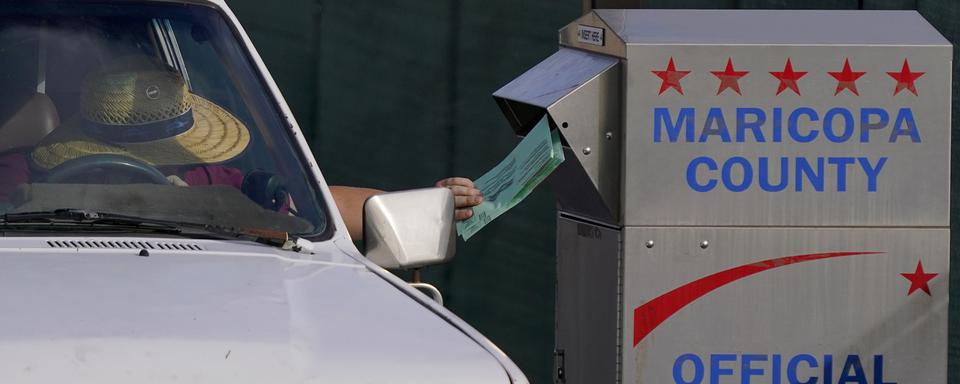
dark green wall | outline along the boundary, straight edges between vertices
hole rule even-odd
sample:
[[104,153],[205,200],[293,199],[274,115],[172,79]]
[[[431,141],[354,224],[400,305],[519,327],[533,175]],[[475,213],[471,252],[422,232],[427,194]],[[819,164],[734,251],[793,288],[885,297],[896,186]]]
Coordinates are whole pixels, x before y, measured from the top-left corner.
[[[314,0],[287,0],[282,3],[251,0],[234,0],[229,3],[253,39],[308,137],[328,183],[398,189],[431,185],[437,179],[450,175],[476,177],[497,163],[517,142],[489,94],[558,49],[556,30],[581,14],[583,0],[382,0],[372,1]],[[549,191],[543,188],[465,244],[458,244],[458,255],[451,265],[429,268],[425,278],[443,290],[448,307],[498,344],[525,372],[534,383],[550,383],[552,378],[554,268],[554,201]],[[661,8],[778,8],[917,9],[952,42],[960,36],[960,0],[641,0],[643,6]],[[950,325],[950,382],[960,380],[960,327]],[[954,203],[952,249],[958,249],[957,207]],[[949,305],[952,319],[960,308],[955,288]],[[960,288],[960,276],[952,262],[951,286]],[[954,127],[959,120],[957,114],[958,87],[954,86]],[[960,172],[954,172],[952,188],[957,191]],[[960,135],[953,135],[956,149]],[[601,7],[605,0],[592,0]],[[958,164],[955,150],[953,164]]]
[[[380,1],[288,0],[284,6],[252,0],[229,2],[251,37],[311,141],[311,147],[329,183],[395,189],[426,186],[447,175],[460,175],[476,178],[498,162],[518,142],[491,96],[492,92],[557,50],[557,29],[580,15],[581,4],[576,1],[532,0],[384,0]],[[458,255],[450,265],[428,268],[424,278],[442,289],[448,307],[503,348],[535,383],[550,383],[552,375],[554,284],[554,201],[548,190],[543,188],[469,241],[458,245]]]

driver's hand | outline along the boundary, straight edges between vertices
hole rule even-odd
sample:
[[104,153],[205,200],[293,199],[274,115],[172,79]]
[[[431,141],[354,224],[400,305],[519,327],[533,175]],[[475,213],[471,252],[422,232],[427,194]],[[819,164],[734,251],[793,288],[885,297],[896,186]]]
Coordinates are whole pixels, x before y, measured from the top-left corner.
[[475,187],[474,183],[470,179],[461,177],[450,177],[438,181],[435,185],[437,187],[449,188],[453,193],[455,198],[455,219],[461,221],[469,218],[473,215],[473,211],[471,207],[475,206],[481,203],[483,199],[481,191]]
[[185,181],[178,176],[176,175],[170,175],[166,177],[168,181],[169,181],[171,185],[186,187],[190,185],[185,182]]

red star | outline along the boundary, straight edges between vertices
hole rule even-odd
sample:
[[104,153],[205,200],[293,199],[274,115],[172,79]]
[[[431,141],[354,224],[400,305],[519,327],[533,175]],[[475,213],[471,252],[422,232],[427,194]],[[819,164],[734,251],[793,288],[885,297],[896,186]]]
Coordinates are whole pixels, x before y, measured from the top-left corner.
[[666,70],[660,71],[650,71],[662,80],[662,83],[658,94],[663,94],[668,88],[673,88],[683,96],[683,91],[680,82],[681,79],[690,73],[690,71],[677,71],[672,57],[670,57]]
[[801,78],[807,74],[807,72],[794,72],[789,56],[782,72],[770,72],[770,74],[777,78],[780,82],[776,95],[778,95],[788,88],[794,91],[798,96],[800,93],[797,82]]
[[914,81],[926,73],[924,72],[911,72],[907,59],[905,59],[902,68],[899,72],[888,72],[886,73],[898,82],[894,91],[894,95],[897,95],[902,90],[906,89],[913,93],[915,96],[919,96],[915,86]]
[[918,264],[914,273],[900,273],[904,277],[911,282],[908,293],[908,296],[919,289],[923,290],[928,296],[932,296],[928,283],[931,280],[939,274],[933,273],[924,273],[921,260]]
[[841,72],[827,72],[838,81],[838,84],[835,92],[835,96],[845,89],[849,90],[856,95],[859,96],[855,81],[864,75],[866,72],[853,72],[850,67],[849,60],[845,59],[843,68]]
[[724,70],[725,71],[710,71],[713,75],[720,79],[720,84],[716,95],[718,95],[728,88],[733,90],[738,94],[742,95],[739,85],[738,80],[750,73],[746,71],[734,71],[732,64],[732,59],[728,57],[728,61]]

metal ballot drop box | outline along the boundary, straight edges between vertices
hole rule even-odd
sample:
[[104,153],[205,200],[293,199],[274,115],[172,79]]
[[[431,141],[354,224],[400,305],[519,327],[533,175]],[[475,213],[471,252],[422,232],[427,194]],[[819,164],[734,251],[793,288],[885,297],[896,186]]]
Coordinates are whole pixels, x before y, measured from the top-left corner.
[[522,135],[546,114],[563,137],[566,160],[550,179],[558,199],[556,327],[557,383],[946,383],[947,366],[951,77],[952,45],[915,11],[789,11],[595,10],[560,29],[560,50],[497,91],[493,96],[515,130]]

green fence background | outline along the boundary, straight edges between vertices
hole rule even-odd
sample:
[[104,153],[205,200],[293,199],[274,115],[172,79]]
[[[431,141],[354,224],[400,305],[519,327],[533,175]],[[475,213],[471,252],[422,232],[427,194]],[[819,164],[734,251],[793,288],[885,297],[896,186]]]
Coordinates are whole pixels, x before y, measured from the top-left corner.
[[[372,187],[390,190],[426,186],[447,175],[476,177],[497,163],[517,141],[489,94],[557,50],[557,30],[581,14],[585,4],[600,7],[609,5],[657,8],[801,8],[832,9],[916,9],[953,42],[960,38],[960,0],[586,0],[287,0],[280,2],[233,0],[229,4],[247,29],[310,141],[312,149],[329,183]],[[467,243],[458,244],[458,255],[450,265],[429,268],[424,278],[444,291],[447,307],[485,334],[509,354],[535,384],[552,382],[555,272],[554,255],[554,201],[549,189],[542,188]],[[953,321],[950,330],[950,382],[960,381],[960,330]],[[955,320],[960,308],[957,261],[952,266],[950,316]],[[959,249],[956,202],[950,212],[953,230],[952,249]],[[954,130],[958,124],[957,87],[954,83]],[[958,172],[954,172],[952,191],[958,191]],[[955,149],[951,162],[957,170],[958,157]],[[956,133],[952,144],[958,148]]]

